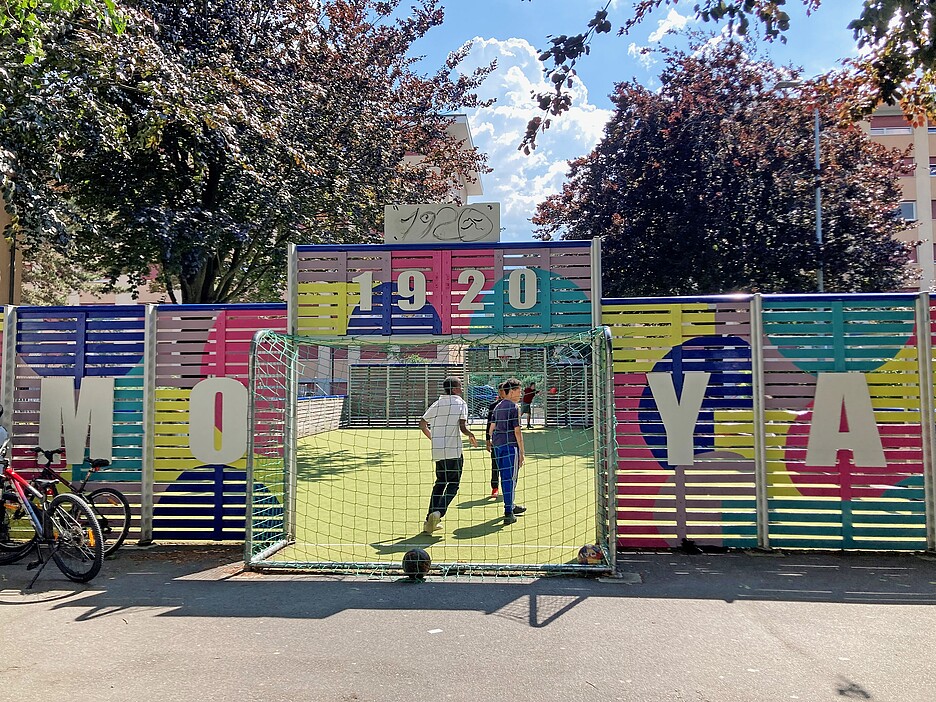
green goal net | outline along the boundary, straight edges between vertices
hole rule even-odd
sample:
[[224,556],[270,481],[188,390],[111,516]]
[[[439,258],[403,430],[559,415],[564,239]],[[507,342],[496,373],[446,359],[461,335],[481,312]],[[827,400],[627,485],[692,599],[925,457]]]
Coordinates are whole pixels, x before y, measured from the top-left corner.
[[[605,329],[585,333],[524,338],[387,340],[295,337],[264,330],[255,336],[251,358],[246,561],[251,568],[367,572],[400,570],[402,555],[414,548],[426,549],[437,572],[513,572],[611,569],[614,560],[611,485],[616,460],[609,348]],[[419,428],[420,418],[442,393],[442,382],[451,376],[460,381],[470,429],[479,441],[476,449],[463,437],[463,464],[457,489],[437,529],[426,523],[437,474],[430,441]],[[489,408],[497,398],[497,385],[515,377],[523,389],[518,407],[526,456],[515,481],[517,521],[506,521],[502,476],[485,445]]]

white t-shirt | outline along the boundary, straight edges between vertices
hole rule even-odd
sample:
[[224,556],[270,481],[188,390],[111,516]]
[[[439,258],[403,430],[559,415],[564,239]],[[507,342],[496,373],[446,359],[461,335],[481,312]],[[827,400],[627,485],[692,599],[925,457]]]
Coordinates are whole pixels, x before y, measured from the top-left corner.
[[459,395],[443,395],[428,408],[422,418],[429,424],[431,433],[432,459],[436,461],[461,457],[463,445],[459,428],[459,420],[468,418],[468,405]]

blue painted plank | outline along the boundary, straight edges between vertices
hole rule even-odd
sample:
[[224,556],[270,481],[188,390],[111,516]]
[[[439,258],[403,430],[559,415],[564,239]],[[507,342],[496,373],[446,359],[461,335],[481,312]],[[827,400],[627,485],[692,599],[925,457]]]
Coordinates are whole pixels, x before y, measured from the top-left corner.
[[74,355],[77,350],[77,344],[46,343],[48,344],[17,344],[17,353],[22,355],[33,354],[56,354],[58,353]]
[[[838,510],[825,512],[813,511],[793,512],[789,511],[781,511],[770,505],[768,508],[769,519],[772,524],[776,522],[819,522],[840,524],[842,519],[841,512]],[[836,507],[840,507],[842,502],[835,502]],[[809,509],[804,505],[800,505],[800,509]]]
[[64,321],[60,321],[41,319],[30,320],[17,316],[17,327],[19,332],[41,332],[62,330],[65,331],[73,331],[75,326],[74,320]]
[[568,314],[564,311],[559,313],[554,307],[550,316],[552,324],[562,324],[566,325],[573,324],[590,326],[592,322],[592,317],[590,313],[584,314]]
[[17,337],[17,342],[35,343],[40,342],[62,343],[67,342],[75,343],[77,337],[73,324],[70,329],[59,331],[36,331],[24,332],[18,328]]
[[911,527],[918,527],[925,526],[925,516],[922,512],[910,514],[862,514],[856,510],[852,512],[853,527],[856,529],[864,528],[865,525],[893,525]]
[[[132,368],[140,364],[140,354],[115,355],[91,354],[86,354],[85,361],[89,371],[91,366],[99,366],[106,365],[110,367],[102,370],[110,370],[112,375],[119,374],[114,372],[116,368]],[[120,375],[126,374],[121,372]]]

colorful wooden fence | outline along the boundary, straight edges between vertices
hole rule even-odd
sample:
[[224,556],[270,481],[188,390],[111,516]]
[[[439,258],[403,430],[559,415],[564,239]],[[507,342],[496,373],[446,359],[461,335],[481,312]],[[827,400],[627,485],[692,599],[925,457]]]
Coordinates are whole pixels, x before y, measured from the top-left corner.
[[[927,294],[767,296],[602,300],[602,322],[612,330],[618,467],[615,482],[617,543],[622,548],[678,546],[684,538],[713,546],[924,550],[936,548],[934,488],[934,308]],[[244,528],[247,360],[254,331],[288,328],[285,304],[220,306],[8,307],[1,314],[4,422],[13,432],[13,460],[20,469],[35,467],[34,445],[66,444],[68,469],[80,475],[84,459],[105,450],[114,467],[105,477],[128,495],[134,510],[133,539],[241,540]],[[496,325],[493,306],[510,295],[489,285],[479,293],[482,316],[464,316],[457,305],[477,283],[460,274],[436,275],[442,265],[492,272],[491,280],[509,281],[513,255],[506,247],[494,253],[452,252],[447,261],[394,258],[394,254],[299,250],[298,296],[320,296],[299,312],[298,331],[303,334],[385,333],[382,303],[394,307],[396,290],[383,299],[378,274],[420,270],[427,282],[427,300],[452,307],[449,315],[390,315],[390,331],[398,334],[402,320],[422,334],[490,333]],[[587,287],[564,288],[587,268],[587,253],[575,249],[549,261],[550,276],[536,274],[538,297],[549,279],[549,325],[584,323],[590,303]],[[348,282],[370,271],[375,292],[369,310],[361,310],[360,289],[351,290]],[[523,334],[543,323],[542,311],[508,322],[497,332]],[[302,279],[313,264],[337,278],[330,289]],[[517,250],[542,264],[550,250],[527,246]],[[321,309],[324,294],[335,297],[332,313]],[[414,293],[415,279],[406,272],[405,293]],[[557,318],[555,305],[568,305]]]
[[541,243],[495,243],[473,246],[458,244],[412,245],[298,246],[290,259],[291,298],[296,302],[290,329],[299,336],[414,335],[448,335],[537,334],[587,330],[593,326],[592,282],[596,248],[589,242],[545,242]]
[[107,481],[127,495],[134,513],[131,539],[242,540],[245,510],[246,390],[250,342],[257,329],[286,329],[285,304],[212,306],[165,306],[7,307],[3,314],[3,388],[5,425],[11,430],[13,464],[28,474],[38,466],[32,447],[67,449],[57,466],[73,477],[81,477],[85,459],[104,457],[112,464],[92,485]]
[[[756,546],[756,511],[750,306],[748,301],[689,302],[613,300],[603,306],[603,319],[612,332],[619,471],[617,484],[619,540],[623,546],[678,546],[682,538],[734,546]],[[693,425],[673,419],[675,406],[686,407],[691,395],[698,403],[698,415]],[[680,446],[667,444],[679,430]],[[661,413],[658,401],[668,408]],[[704,390],[700,382],[708,374]]]
[[[239,306],[163,305],[156,310],[154,448],[154,487],[153,538],[228,540],[243,539],[245,513],[247,380],[251,339],[258,329],[286,330],[286,312],[283,304]],[[199,415],[198,407],[208,410]]]
[[[145,328],[147,308],[138,306],[7,308],[4,329],[7,352],[4,356],[6,410],[13,440],[11,454],[14,466],[28,474],[37,464],[34,446],[49,450],[64,447],[67,455],[58,457],[58,467],[66,467],[73,479],[84,476],[89,424],[93,429],[89,440],[102,456],[112,461],[109,469],[100,475],[104,482],[118,482],[136,514],[140,514],[143,497],[143,454],[147,439],[145,429]],[[40,418],[48,413],[47,427],[46,434],[40,433]],[[133,532],[139,533],[139,521],[135,521]]]
[[932,311],[928,295],[895,294],[603,300],[603,322],[612,328],[618,439],[617,518],[620,547],[673,547],[690,538],[699,545],[921,550],[933,547],[933,404]]

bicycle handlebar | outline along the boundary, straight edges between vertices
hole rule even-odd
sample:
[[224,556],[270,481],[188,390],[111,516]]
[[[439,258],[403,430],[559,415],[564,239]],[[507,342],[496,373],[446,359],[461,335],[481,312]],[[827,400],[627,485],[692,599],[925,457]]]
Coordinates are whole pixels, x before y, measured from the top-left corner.
[[45,450],[40,447],[33,447],[31,450],[37,455],[42,454],[45,458],[47,462],[47,466],[51,463],[54,458],[55,454],[64,454],[64,449]]

